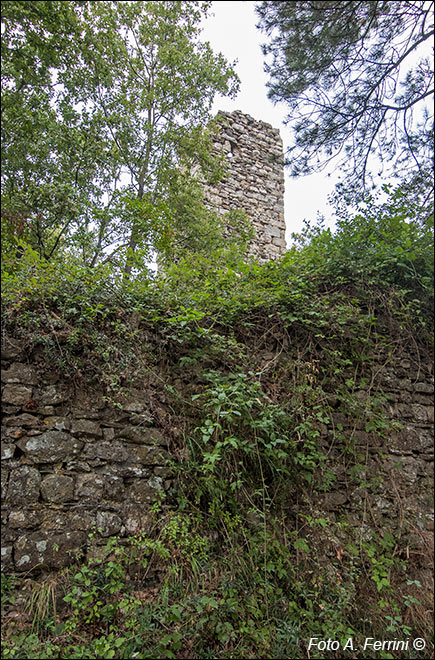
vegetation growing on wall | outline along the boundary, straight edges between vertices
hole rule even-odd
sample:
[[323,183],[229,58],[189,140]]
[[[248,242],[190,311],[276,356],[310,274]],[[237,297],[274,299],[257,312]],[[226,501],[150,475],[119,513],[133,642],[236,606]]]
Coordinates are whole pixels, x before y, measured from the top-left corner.
[[[309,638],[345,640],[424,638],[431,656],[431,615],[427,585],[420,577],[429,555],[423,519],[405,507],[396,484],[402,470],[400,456],[388,468],[385,453],[400,430],[400,421],[388,412],[396,402],[382,379],[401,357],[411,356],[430,396],[430,374],[425,371],[433,340],[433,217],[419,223],[421,209],[399,188],[382,204],[370,200],[354,211],[340,198],[336,231],[308,225],[282,260],[261,265],[245,256],[249,229],[239,213],[220,220],[204,208],[195,165],[206,179],[220,176],[220,164],[211,159],[205,122],[215,93],[232,94],[237,82],[231,66],[199,40],[199,24],[209,2],[45,2],[5,1],[2,8],[3,56],[2,303],[4,330],[43,371],[48,364],[75,390],[103,393],[106,406],[115,409],[131,388],[156,383],[164,408],[160,422],[170,442],[172,487],[159,493],[151,507],[152,525],[130,537],[111,537],[104,546],[98,528],[68,568],[57,574],[2,576],[4,658],[254,658],[355,657],[356,650],[309,648]],[[428,482],[423,465],[417,505],[426,502]],[[149,272],[149,257],[156,250],[164,267],[157,273]],[[350,513],[337,485],[340,481],[354,497]],[[414,657],[393,648],[378,652],[377,657]],[[387,524],[379,507],[388,487]],[[371,647],[357,657],[374,657]]]
[[[382,473],[369,473],[366,452],[357,441],[359,430],[382,441],[398,428],[386,413],[386,394],[373,378],[372,368],[381,355],[386,365],[392,354],[418,345],[421,355],[430,348],[432,291],[432,229],[414,224],[396,195],[383,207],[372,206],[342,217],[335,233],[320,227],[309,228],[281,261],[260,266],[224,249],[220,256],[190,255],[159,276],[124,283],[111,271],[47,263],[28,247],[20,257],[5,259],[3,309],[6,329],[70,379],[78,387],[104,385],[107,401],[113,403],[134,383],[157,377],[168,403],[168,429],[179,429],[172,437],[174,488],[153,504],[154,530],[128,539],[112,538],[62,574],[39,580],[6,578],[3,594],[6,616],[4,657],[126,658],[185,657],[306,657],[310,637],[346,639],[424,637],[430,645],[430,614],[427,588],[418,580],[419,558],[406,554],[407,520],[401,520],[391,531],[364,514],[364,507],[382,492]],[[358,520],[351,523],[342,509],[333,514],[320,503],[334,492],[338,464],[345,467],[347,481],[364,494]],[[352,650],[326,653],[311,647],[310,657],[354,657]],[[376,657],[411,657],[398,651],[380,652]],[[357,657],[374,657],[372,648]],[[352,419],[350,429],[339,420]]]

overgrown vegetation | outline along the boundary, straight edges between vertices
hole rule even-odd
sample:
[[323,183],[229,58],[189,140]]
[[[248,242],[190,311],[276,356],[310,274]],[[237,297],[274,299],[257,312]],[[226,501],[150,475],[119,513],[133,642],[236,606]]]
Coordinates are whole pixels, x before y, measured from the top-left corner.
[[[193,253],[158,276],[146,276],[127,283],[106,267],[92,269],[42,260],[26,245],[18,257],[10,248],[3,263],[3,314],[5,329],[24,342],[29,352],[38,352],[41,363],[53,363],[78,386],[104,387],[109,404],[132,385],[157,375],[169,404],[167,429],[179,428],[172,438],[174,488],[153,504],[154,531],[129,538],[110,538],[106,547],[97,546],[80,562],[57,576],[7,578],[1,589],[5,616],[3,656],[7,658],[266,658],[305,658],[310,637],[339,640],[426,638],[428,655],[380,651],[375,657],[430,657],[431,618],[428,592],[418,580],[419,558],[406,556],[407,521],[402,520],[394,535],[364,514],[364,502],[382,491],[381,476],[369,473],[366,453],[356,440],[358,429],[382,439],[395,426],[385,414],[385,394],[371,379],[372,355],[385,358],[411,344],[430,350],[432,295],[432,229],[413,223],[398,194],[381,207],[372,204],[353,215],[342,214],[336,232],[310,226],[281,261],[262,265],[241,259],[229,249],[211,258]],[[344,512],[332,515],[321,506],[337,481],[337,447],[350,484],[362,490],[361,519],[351,525]],[[355,657],[353,650],[325,652],[311,647],[310,657]],[[337,421],[337,414],[353,421],[350,429]],[[356,657],[374,657],[371,649]],[[325,437],[324,427],[333,428],[333,434]]]
[[[431,658],[431,604],[426,585],[418,578],[429,553],[421,531],[419,552],[409,551],[408,534],[414,523],[402,515],[399,495],[391,506],[401,514],[386,528],[369,507],[382,494],[384,473],[370,464],[368,442],[381,441],[399,426],[385,413],[389,401],[376,376],[409,346],[422,362],[433,345],[433,219],[427,209],[426,166],[381,204],[369,199],[356,212],[349,209],[343,194],[339,195],[337,230],[307,225],[282,260],[261,265],[245,257],[251,229],[240,211],[219,218],[204,207],[201,184],[221,177],[223,164],[211,156],[209,112],[215,94],[233,95],[238,83],[232,66],[200,39],[199,26],[209,7],[209,2],[31,2],[15,0],[2,3],[2,308],[5,333],[19,342],[42,371],[48,365],[75,388],[103,393],[107,406],[115,406],[130,389],[158,382],[164,409],[159,422],[170,441],[172,489],[160,493],[152,507],[152,526],[129,537],[113,537],[103,546],[97,529],[92,532],[88,547],[60,574],[2,576],[3,658],[274,658],[373,657],[373,650],[360,651],[360,640],[422,637]],[[395,26],[408,26],[407,6],[391,24],[389,7],[411,3],[344,3],[367,18],[381,8],[383,44],[388,43]],[[358,498],[358,516],[349,519],[345,506],[325,507],[341,478]],[[427,62],[417,77],[407,77],[404,102],[426,96]],[[415,144],[428,133],[424,124],[416,135],[405,125],[411,155],[428,153],[429,144]],[[309,647],[310,637],[340,641],[340,651]],[[356,133],[376,139],[378,126],[358,123]],[[383,651],[375,657],[424,657],[420,652]],[[415,3],[425,38],[426,3]],[[368,153],[374,142],[353,144],[357,155]],[[366,28],[358,23],[353,28],[355,45]],[[157,255],[160,271],[150,272],[150,260]],[[299,3],[264,3],[274,9]],[[341,37],[346,38],[349,21],[343,21]],[[392,155],[396,146],[394,139],[386,145]],[[342,646],[351,637],[356,649]]]

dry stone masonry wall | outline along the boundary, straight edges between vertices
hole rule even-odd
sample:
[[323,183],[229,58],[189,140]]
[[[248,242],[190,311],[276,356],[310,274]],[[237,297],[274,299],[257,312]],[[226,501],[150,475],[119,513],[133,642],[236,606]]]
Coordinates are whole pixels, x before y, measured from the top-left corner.
[[130,536],[141,530],[148,530],[151,504],[155,500],[159,490],[167,491],[169,484],[166,460],[168,456],[166,439],[149,414],[145,392],[132,391],[129,400],[118,406],[108,406],[96,392],[90,399],[82,391],[74,394],[68,383],[38,376],[37,367],[22,361],[24,356],[6,351],[8,368],[2,371],[3,394],[2,449],[2,569],[24,571],[40,568],[58,569],[68,564],[81,548],[85,547],[90,532],[97,529],[101,538],[113,535]]
[[[2,566],[4,570],[59,569],[87,545],[89,532],[96,528],[102,543],[107,536],[129,537],[139,531],[148,532],[151,522],[151,505],[160,492],[172,487],[166,460],[171,453],[167,435],[150,403],[153,399],[164,400],[160,384],[146,385],[142,389],[130,390],[129,399],[118,405],[108,404],[101,393],[74,389],[70,384],[51,373],[41,373],[39,365],[27,360],[25,353],[8,346],[2,353],[3,414],[2,425]],[[334,412],[328,425],[322,424],[319,442],[326,450],[333,467],[334,483],[319,499],[317,506],[322,515],[345,517],[350,526],[385,529],[398,534],[404,521],[415,532],[409,540],[410,551],[426,558],[433,535],[433,365],[411,354],[402,353],[385,365],[385,355],[375,359],[370,387],[381,388],[387,398],[385,409],[387,417],[399,423],[397,429],[383,436],[370,431],[371,416],[357,420],[340,412],[340,402],[330,402]],[[361,485],[357,484],[344,460],[350,444],[361,457]],[[418,580],[430,581],[430,569],[420,568]],[[297,513],[303,511],[304,503],[295,498]],[[363,403],[367,393],[362,389],[357,395]],[[343,442],[336,437],[341,427]]]
[[206,202],[221,215],[235,209],[241,209],[249,216],[257,236],[251,243],[249,252],[262,261],[276,258],[285,252],[284,187],[283,158],[283,146],[279,130],[264,122],[258,121],[239,111],[231,113],[221,112],[217,114],[221,124],[213,139],[216,152],[224,156],[227,169],[224,179],[216,185],[207,187],[205,193]]

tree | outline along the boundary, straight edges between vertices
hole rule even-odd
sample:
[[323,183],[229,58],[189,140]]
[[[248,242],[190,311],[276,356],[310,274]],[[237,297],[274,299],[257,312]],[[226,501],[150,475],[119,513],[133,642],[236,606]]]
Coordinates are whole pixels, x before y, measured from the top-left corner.
[[317,1],[263,2],[256,8],[260,19],[259,26],[271,38],[262,50],[270,59],[265,67],[270,76],[269,95],[273,101],[288,103],[290,110],[286,121],[294,130],[294,143],[287,155],[287,163],[295,175],[319,171],[334,158],[352,174],[353,183],[367,183],[372,175],[370,163],[375,155],[380,161],[380,170],[391,171],[403,178],[412,176],[427,197],[431,183],[431,159],[433,152],[433,117],[427,104],[433,95],[433,74],[429,59],[421,50],[433,35],[433,1]]
[[[44,256],[49,257],[59,246],[62,238],[88,266],[109,259],[124,270],[126,277],[157,248],[162,249],[171,237],[178,238],[201,213],[199,197],[181,195],[181,181],[193,186],[192,163],[198,164],[201,177],[214,176],[217,168],[210,155],[206,129],[201,128],[210,117],[211,104],[216,93],[231,94],[236,90],[237,79],[231,67],[221,55],[214,55],[208,43],[201,43],[199,24],[210,3],[190,2],[106,2],[64,3],[74,17],[74,27],[62,58],[49,62],[40,76],[30,82],[28,97],[20,91],[20,67],[12,70],[7,87],[9,95],[22,93],[19,102],[9,103],[4,120],[6,170],[2,187],[9,206],[31,216],[34,234]],[[6,17],[7,61],[11,61],[18,51],[29,48],[29,29],[21,10],[36,3],[12,2]],[[38,125],[28,145],[23,130],[14,130],[27,117]],[[46,28],[35,18],[45,51]],[[51,3],[42,3],[49,14]]]
[[[1,50],[2,58],[2,142],[2,223],[14,233],[18,227],[18,235],[31,241],[44,257],[49,258],[72,222],[74,214],[73,191],[67,189],[71,176],[66,177],[59,162],[60,155],[68,152],[65,146],[68,116],[65,111],[65,122],[56,102],[58,97],[55,74],[71,65],[77,51],[80,34],[78,7],[85,3],[51,2],[4,1],[1,8],[2,34]],[[74,185],[76,194],[78,186],[87,195],[85,177]]]

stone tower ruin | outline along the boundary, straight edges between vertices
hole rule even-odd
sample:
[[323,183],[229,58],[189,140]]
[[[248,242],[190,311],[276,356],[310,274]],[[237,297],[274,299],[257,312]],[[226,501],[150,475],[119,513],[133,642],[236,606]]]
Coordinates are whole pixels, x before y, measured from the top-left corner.
[[261,261],[265,261],[276,258],[284,253],[286,248],[285,235],[284,202],[283,144],[278,130],[263,121],[258,121],[240,111],[230,113],[219,111],[219,128],[213,139],[215,151],[225,156],[226,172],[224,179],[217,184],[205,187],[205,201],[220,214],[236,209],[241,209],[248,215],[257,234],[249,246],[249,253]]

